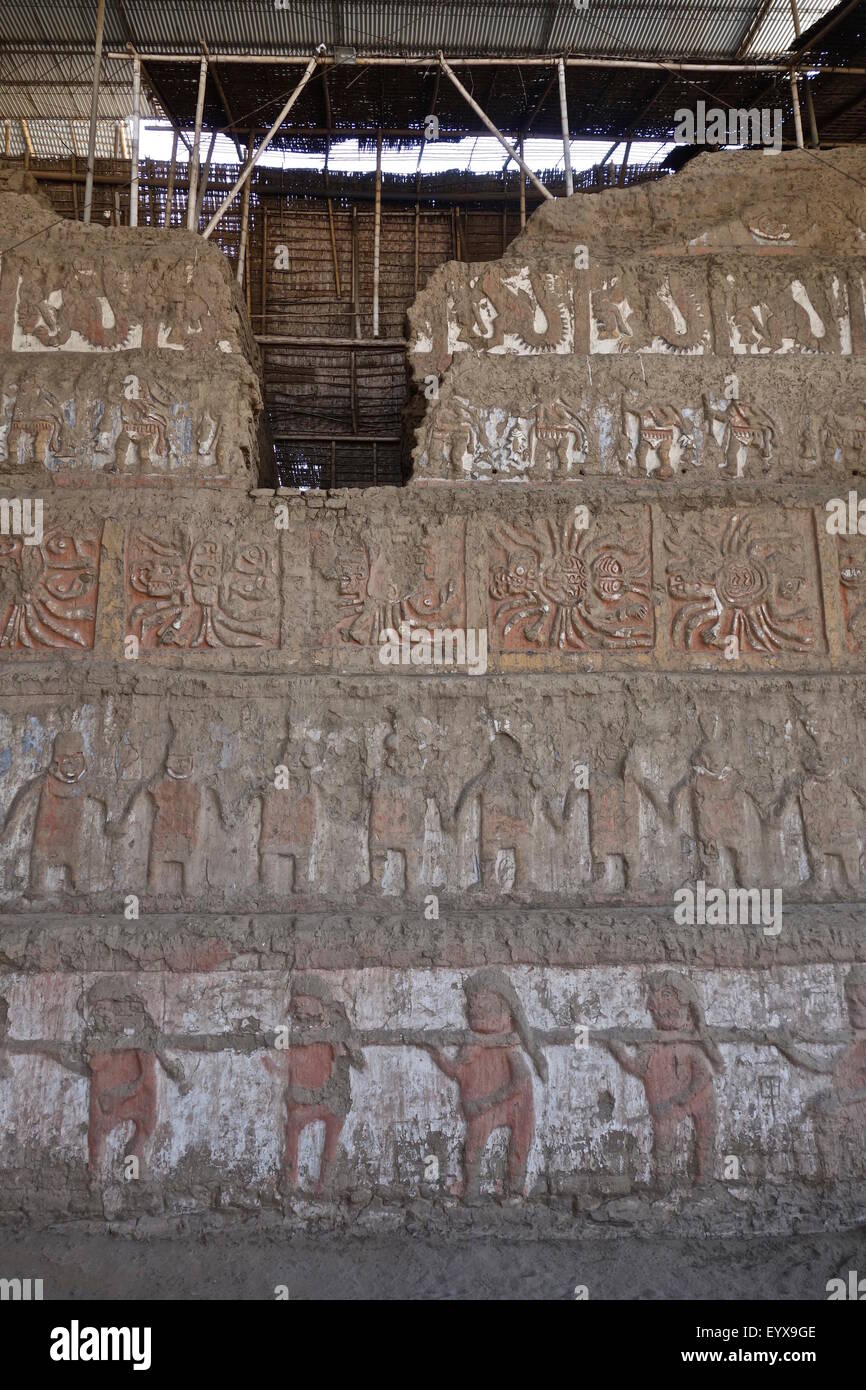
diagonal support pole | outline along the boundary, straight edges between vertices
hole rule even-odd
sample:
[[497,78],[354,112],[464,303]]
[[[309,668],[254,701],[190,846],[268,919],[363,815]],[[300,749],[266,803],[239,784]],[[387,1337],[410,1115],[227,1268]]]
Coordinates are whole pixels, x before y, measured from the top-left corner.
[[499,142],[509,155],[518,165],[523,173],[547,200],[554,200],[553,195],[525,163],[515,148],[511,145],[485,113],[460,81],[440,51],[438,55],[440,66],[469,105]]
[[305,86],[312,76],[318,61],[314,56],[309,61],[302,77],[254,155],[253,159],[246,164],[241,174],[205,228],[203,234],[204,239],[209,238],[226,211],[241,190],[282,125],[286,116],[301,94]]

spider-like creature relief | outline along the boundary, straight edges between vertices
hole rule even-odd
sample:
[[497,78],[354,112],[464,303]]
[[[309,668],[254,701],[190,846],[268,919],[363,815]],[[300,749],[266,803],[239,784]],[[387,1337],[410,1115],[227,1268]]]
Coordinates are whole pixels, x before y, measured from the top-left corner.
[[142,533],[134,539],[129,574],[129,589],[145,598],[129,611],[131,625],[139,624],[142,644],[160,647],[175,645],[187,648],[247,647],[267,645],[273,638],[272,627],[276,601],[275,565],[270,550],[257,542],[237,544],[231,553],[211,535],[189,545],[188,539],[164,543]]
[[519,641],[508,642],[510,633],[540,646],[586,650],[597,648],[648,648],[652,646],[649,557],[638,536],[615,543],[579,526],[575,517],[558,526],[548,519],[531,531],[515,526],[503,527],[498,540],[506,554],[505,563],[493,567],[489,594],[499,603],[494,615],[505,644],[515,646]]
[[180,645],[180,631],[191,612],[192,596],[184,555],[174,545],[161,542],[150,536],[140,535],[135,538],[129,574],[129,586],[132,593],[143,595],[146,600],[131,609],[129,616],[131,625],[139,623],[142,645],[147,644],[152,633],[157,646]]
[[95,615],[99,541],[94,533],[76,536],[62,530],[54,530],[46,534],[41,545],[29,546],[19,537],[0,535],[0,648],[16,649],[37,647],[88,648],[92,646]]
[[665,543],[675,558],[667,567],[669,594],[680,604],[672,625],[672,644],[690,650],[698,641],[710,647],[727,648],[732,638],[740,651],[750,650],[771,656],[780,651],[805,651],[814,639],[799,626],[808,620],[808,608],[796,606],[807,583],[805,576],[792,571],[774,543],[755,534],[756,518],[734,514],[729,518],[720,542],[708,542],[705,537],[690,536],[687,543]]

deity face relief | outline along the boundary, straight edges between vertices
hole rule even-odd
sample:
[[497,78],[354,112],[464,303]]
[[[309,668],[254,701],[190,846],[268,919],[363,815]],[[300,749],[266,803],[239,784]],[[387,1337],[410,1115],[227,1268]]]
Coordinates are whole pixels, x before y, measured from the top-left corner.
[[174,752],[169,754],[166,764],[166,771],[173,780],[185,780],[191,776],[193,769],[193,757],[191,753]]
[[292,996],[291,1007],[292,1016],[300,1022],[320,1022],[324,1020],[325,1012],[323,1002],[315,996],[297,994]]
[[49,770],[52,777],[59,782],[66,785],[72,785],[80,781],[86,771],[86,764],[83,748],[77,739],[65,739],[58,737],[55,741],[52,759]]
[[467,1007],[467,1016],[469,1025],[473,1032],[485,1034],[502,1034],[510,1031],[512,1022],[509,1010],[504,1000],[493,991],[480,991],[469,996]]
[[689,1009],[687,1003],[683,1001],[674,989],[668,986],[660,985],[652,988],[648,997],[648,1008],[655,1025],[663,1031],[684,1031],[689,1029],[691,1022]]

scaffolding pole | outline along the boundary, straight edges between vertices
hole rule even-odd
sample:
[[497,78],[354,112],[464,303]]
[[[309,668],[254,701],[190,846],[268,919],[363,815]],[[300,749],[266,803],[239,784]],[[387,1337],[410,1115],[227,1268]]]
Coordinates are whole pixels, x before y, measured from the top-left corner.
[[518,153],[494,124],[460,81],[440,52],[438,56],[439,63],[455,87],[506,151],[517,163],[525,177],[528,177],[545,199],[553,201],[553,195],[528,167]]
[[129,224],[132,228],[138,226],[139,198],[139,168],[141,85],[141,61],[136,55],[133,59],[133,102],[131,168]]
[[374,221],[373,276],[372,334],[375,339],[379,336],[379,294],[380,272],[381,224],[382,145],[382,136],[380,131],[377,136],[377,149]]
[[247,164],[238,179],[205,228],[203,235],[205,239],[209,238],[224,214],[242,188],[261,158],[269,147],[271,142],[317,67],[317,60],[314,56],[309,61],[303,75],[288,100],[257,150],[252,161]]
[[200,60],[193,147],[191,152],[188,191],[187,215],[186,224],[188,230],[195,230],[196,206],[200,161],[200,144],[208,64],[207,57],[203,55]]
[[91,214],[98,114],[98,108],[105,12],[105,0],[98,0],[94,57],[94,71],[92,91],[88,140],[87,172],[83,216],[83,223],[90,224]]
[[566,191],[567,196],[571,196],[574,190],[571,160],[569,121],[568,114],[565,69],[564,61],[561,56],[558,62],[558,73],[560,106]]

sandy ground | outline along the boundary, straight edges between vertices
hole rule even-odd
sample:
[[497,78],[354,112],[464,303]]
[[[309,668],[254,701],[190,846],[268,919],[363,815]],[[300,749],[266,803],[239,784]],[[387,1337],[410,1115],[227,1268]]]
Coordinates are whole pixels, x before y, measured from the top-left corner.
[[586,1285],[590,1299],[641,1300],[727,1299],[732,1300],[826,1300],[826,1281],[854,1269],[866,1273],[866,1229],[821,1236],[699,1241],[643,1240],[633,1236],[584,1241],[461,1239],[390,1235],[177,1234],[142,1239],[65,1230],[37,1231],[0,1230],[0,1277],[42,1277],[45,1299],[113,1299],[272,1300],[276,1286],[285,1285],[292,1300],[478,1300],[573,1300],[576,1285]]

